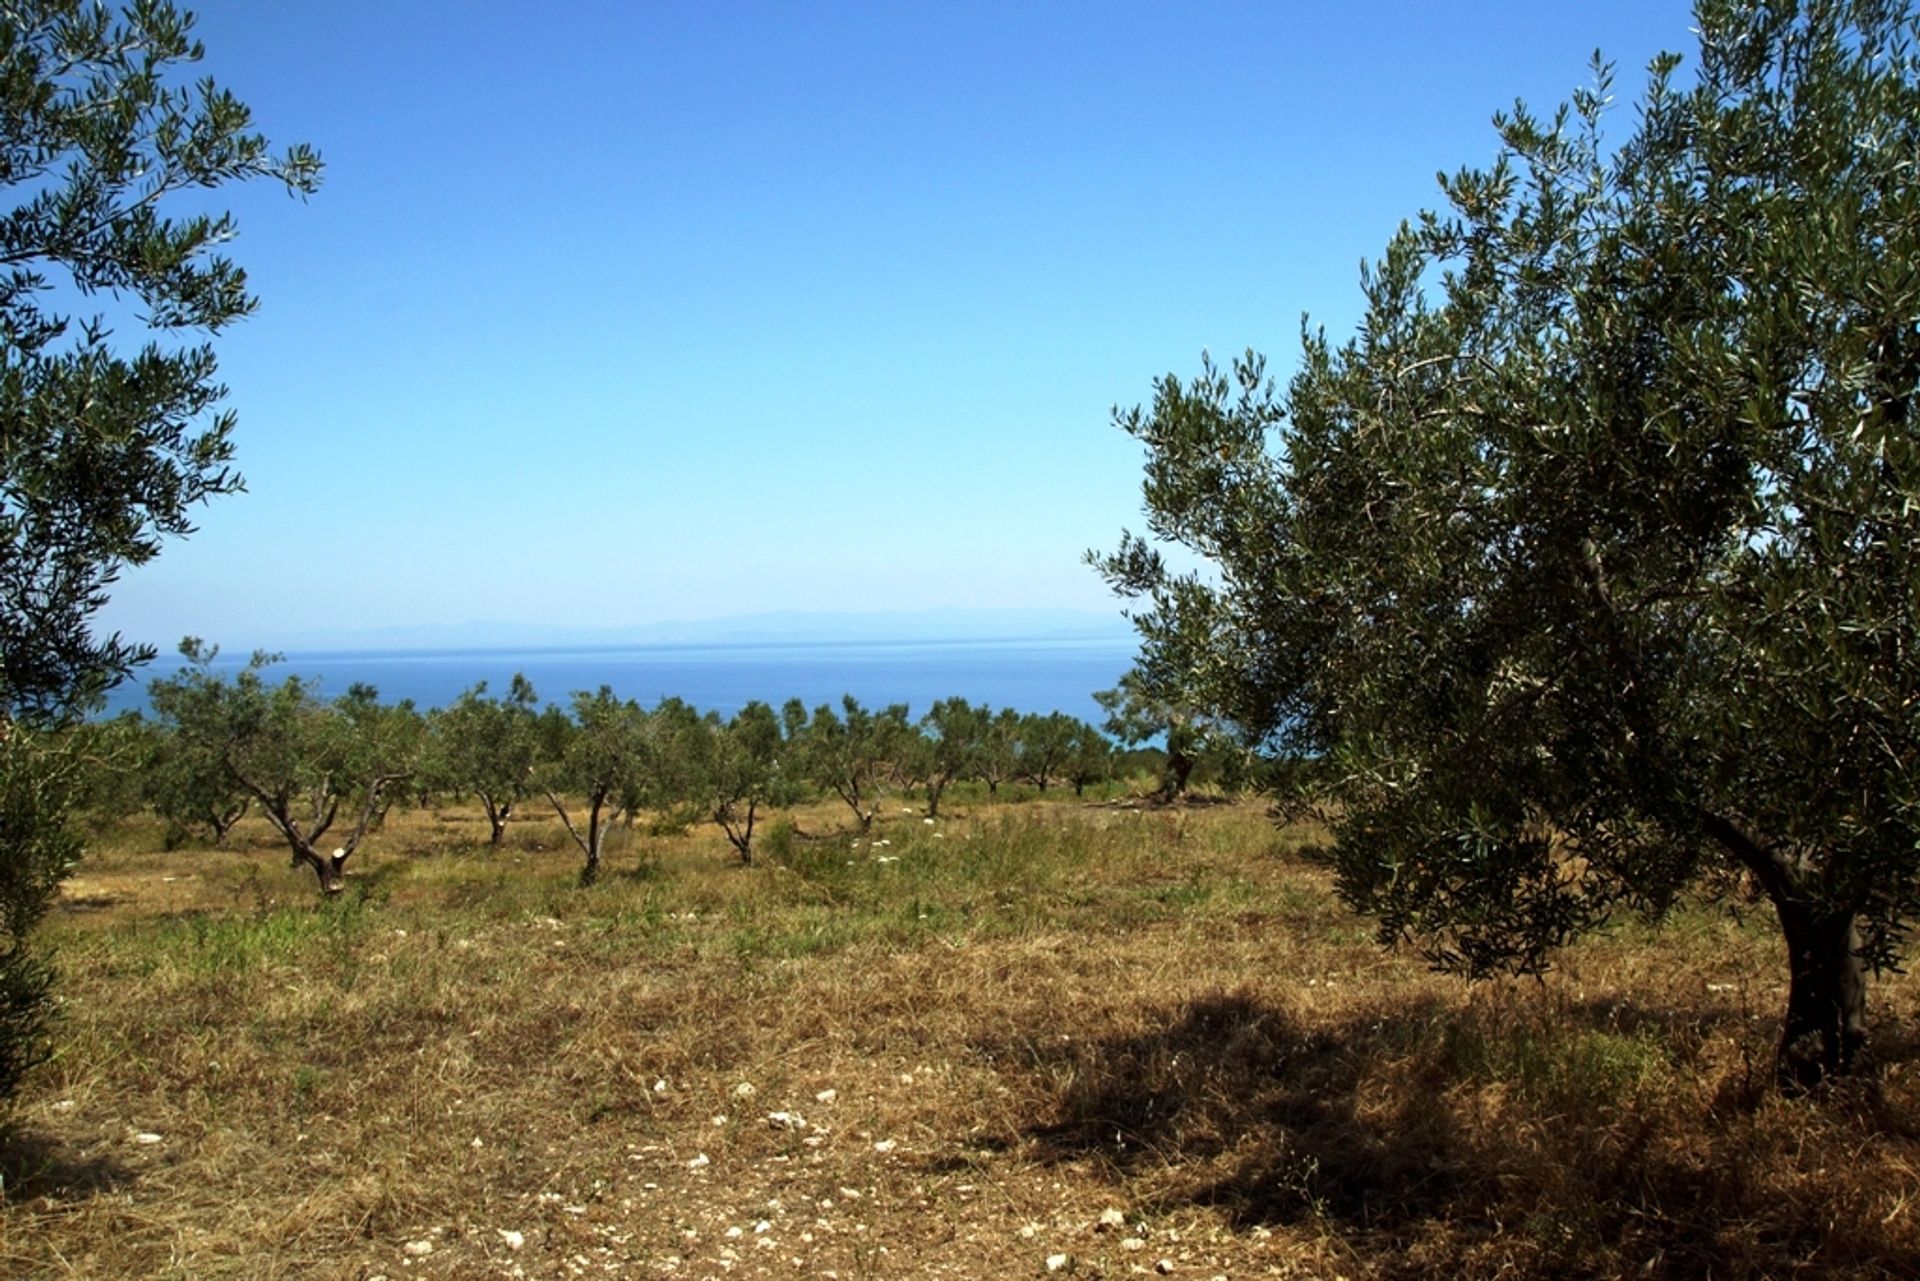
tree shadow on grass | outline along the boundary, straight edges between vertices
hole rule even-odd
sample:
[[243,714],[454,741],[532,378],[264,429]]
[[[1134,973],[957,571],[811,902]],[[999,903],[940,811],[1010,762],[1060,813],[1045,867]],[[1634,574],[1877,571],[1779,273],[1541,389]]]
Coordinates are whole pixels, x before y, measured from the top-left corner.
[[1456,1192],[1442,1174],[1456,1160],[1459,1140],[1444,1108],[1405,1118],[1389,1133],[1358,1115],[1358,1090],[1366,1065],[1431,1011],[1424,1006],[1387,1025],[1305,1028],[1287,1013],[1242,994],[1212,996],[1149,1015],[1145,1032],[1089,1042],[1040,1035],[1015,1052],[1054,1083],[1054,1115],[1025,1131],[1044,1162],[1094,1159],[1123,1180],[1182,1169],[1197,1177],[1187,1181],[1186,1199],[1224,1205],[1239,1223],[1286,1222],[1311,1213],[1368,1222],[1390,1212],[1401,1217],[1441,1212]]
[[74,1151],[70,1144],[44,1133],[22,1129],[0,1129],[0,1200],[15,1204],[42,1197],[55,1201],[75,1201],[125,1185],[134,1179],[134,1170],[110,1156]]
[[[1217,994],[1151,1011],[1124,1033],[1076,1041],[1045,1027],[980,1050],[1037,1078],[1042,1106],[1010,1142],[1043,1163],[1087,1163],[1105,1171],[1138,1205],[1210,1205],[1237,1227],[1296,1225],[1335,1232],[1375,1256],[1382,1275],[1430,1275],[1434,1269],[1541,1276],[1903,1276],[1920,1275],[1920,1236],[1898,1206],[1920,1156],[1907,1105],[1893,1105],[1870,1083],[1817,1100],[1722,1108],[1711,1085],[1732,1068],[1703,1056],[1703,1043],[1770,1035],[1737,1011],[1700,1007],[1667,1011],[1515,994],[1456,1006],[1429,997],[1334,1019],[1308,1019],[1244,993]],[[1912,1057],[1913,1046],[1896,1041],[1886,1052]]]

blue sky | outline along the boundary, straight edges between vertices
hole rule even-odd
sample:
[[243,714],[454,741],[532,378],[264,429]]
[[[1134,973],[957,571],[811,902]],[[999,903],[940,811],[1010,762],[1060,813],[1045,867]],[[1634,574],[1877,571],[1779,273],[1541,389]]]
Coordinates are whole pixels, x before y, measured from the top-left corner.
[[199,532],[122,581],[102,622],[167,648],[189,631],[239,650],[306,631],[495,619],[609,626],[777,610],[874,611],[945,606],[1115,608],[1079,555],[1139,525],[1139,450],[1111,425],[1110,407],[1143,400],[1154,377],[1253,346],[1289,369],[1303,312],[1340,335],[1358,316],[1357,264],[1436,194],[1434,174],[1493,157],[1489,115],[1519,97],[1545,110],[1583,83],[1596,45],[1622,67],[1615,135],[1628,130],[1640,67],[1661,48],[1693,49],[1684,3],[1023,4],[273,3],[213,0],[197,6],[208,73],[242,97],[275,142],[310,141],[328,162],[323,190],[306,204],[260,186],[221,193],[242,223],[234,250],[263,302],[258,315],[219,341],[249,492],[203,508]]

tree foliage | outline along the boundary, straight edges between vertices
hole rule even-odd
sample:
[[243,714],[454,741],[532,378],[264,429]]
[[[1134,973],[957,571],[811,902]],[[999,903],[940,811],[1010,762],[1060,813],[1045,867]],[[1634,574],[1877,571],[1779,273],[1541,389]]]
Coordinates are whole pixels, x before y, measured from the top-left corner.
[[[161,706],[191,710],[187,718],[173,721],[171,751],[220,762],[230,780],[256,803],[261,814],[288,846],[294,867],[308,867],[326,895],[342,891],[345,865],[377,823],[395,785],[410,777],[418,765],[425,725],[410,703],[383,706],[371,686],[357,685],[331,703],[320,698],[311,684],[296,675],[270,686],[261,674],[278,656],[258,652],[230,681],[212,669],[212,651],[189,637],[180,646],[191,665],[173,679],[174,690],[162,693]],[[323,840],[332,833],[341,843],[323,853]]]
[[[254,307],[241,269],[219,251],[237,229],[225,214],[170,215],[179,193],[262,177],[304,194],[318,185],[319,158],[303,146],[276,155],[251,127],[246,106],[209,80],[180,84],[180,71],[203,55],[186,18],[163,0],[137,4],[122,13],[79,0],[21,0],[0,9],[0,184],[19,202],[0,215],[0,743],[4,820],[0,825],[0,1097],[41,1053],[49,971],[30,953],[28,937],[78,849],[63,827],[75,797],[72,753],[46,735],[87,708],[151,651],[90,629],[121,569],[152,559],[165,537],[189,533],[192,507],[241,484],[231,465],[233,416],[223,410],[210,339]],[[115,327],[145,336],[129,351]],[[75,315],[79,302],[101,310]]]
[[505,698],[490,697],[484,680],[462,694],[453,704],[432,716],[429,772],[434,782],[459,794],[479,798],[489,824],[489,845],[498,849],[515,808],[534,785],[533,776],[539,753],[539,732],[536,716],[537,694],[523,674],[515,674]]
[[[240,487],[231,463],[234,415],[216,408],[224,395],[209,339],[254,310],[243,271],[219,251],[237,230],[227,214],[166,215],[170,196],[231,181],[266,177],[304,194],[318,186],[319,159],[303,145],[277,155],[251,127],[247,107],[209,80],[177,84],[180,69],[203,55],[185,17],[167,3],[138,4],[122,15],[79,0],[28,0],[0,12],[0,183],[23,194],[21,204],[0,217],[0,638],[0,703],[14,716],[58,714],[87,702],[151,652],[88,628],[121,568],[153,558],[165,536],[188,533],[194,505]],[[130,354],[115,347],[115,316],[70,314],[61,304],[104,295],[135,309],[151,340]]]
[[1150,650],[1136,667],[1123,674],[1115,688],[1094,692],[1094,699],[1106,714],[1102,729],[1125,748],[1158,742],[1164,757],[1157,796],[1170,802],[1184,795],[1205,754],[1216,754],[1234,738],[1234,730],[1220,716],[1203,711],[1197,695],[1186,692],[1182,680],[1167,670],[1158,652]]
[[787,737],[781,717],[765,702],[749,701],[729,722],[712,713],[697,723],[699,731],[685,751],[684,758],[692,764],[689,792],[712,821],[721,828],[743,865],[752,865],[755,827],[764,807],[791,804],[798,797],[801,780],[794,769],[797,744]]
[[1150,542],[1130,537],[1100,565],[1121,591],[1139,597],[1146,668],[1275,747],[1323,758],[1341,893],[1441,964],[1473,974],[1543,968],[1551,950],[1624,906],[1659,914],[1687,887],[1757,886],[1780,914],[1793,976],[1778,1063],[1783,1084],[1802,1087],[1854,1064],[1865,1037],[1862,969],[1896,962],[1920,897],[1916,817],[1916,604],[1920,596],[1920,449],[1913,418],[1920,381],[1920,82],[1914,18],[1904,4],[1702,0],[1690,83],[1676,54],[1659,58],[1629,137],[1605,144],[1608,70],[1550,119],[1518,107],[1495,120],[1503,146],[1494,164],[1442,178],[1445,207],[1405,226],[1363,276],[1366,317],[1342,345],[1308,330],[1299,370],[1280,392],[1255,356],[1157,383],[1152,404],[1119,417],[1146,446],[1150,533],[1199,552],[1210,572],[1173,573]]
[[189,636],[180,646],[186,665],[173,676],[149,682],[149,701],[163,737],[149,755],[141,786],[147,802],[168,825],[168,844],[176,844],[193,827],[205,827],[219,846],[253,802],[252,794],[236,779],[226,760],[226,688],[211,670],[219,649]]
[[[648,713],[632,700],[619,700],[608,685],[593,693],[575,692],[572,702],[572,723],[563,731],[552,725],[557,751],[547,768],[543,784],[550,801],[584,858],[580,879],[584,886],[597,881],[609,829],[619,816],[638,803],[646,782]],[[585,832],[579,829],[566,805],[563,793],[585,799]]]
[[848,806],[862,832],[870,826],[876,813],[878,793],[890,763],[897,759],[903,739],[912,732],[905,704],[894,704],[878,712],[866,708],[850,694],[843,697],[840,715],[827,703],[816,708],[798,738],[801,760],[808,775],[823,791],[834,793]]
[[989,709],[983,705],[976,707],[960,696],[935,701],[920,723],[925,750],[924,779],[928,801],[927,817],[938,817],[940,800],[945,790],[955,779],[967,776],[976,768],[990,721]]

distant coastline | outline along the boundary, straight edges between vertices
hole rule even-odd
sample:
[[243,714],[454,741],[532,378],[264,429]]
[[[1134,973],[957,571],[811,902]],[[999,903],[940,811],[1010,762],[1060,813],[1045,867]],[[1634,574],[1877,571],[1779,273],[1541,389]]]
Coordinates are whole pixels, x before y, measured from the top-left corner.
[[[587,626],[526,621],[471,620],[455,624],[398,625],[369,628],[309,628],[247,641],[247,647],[290,653],[385,652],[586,649],[680,646],[874,643],[879,644],[949,643],[1068,639],[1130,641],[1132,626],[1118,613],[1049,609],[950,608],[859,612],[784,611],[622,625]],[[205,637],[233,649],[224,637]],[[177,637],[162,643],[168,650]]]
[[[777,706],[792,697],[812,706],[851,694],[872,708],[905,702],[916,719],[938,699],[954,696],[1023,712],[1063,711],[1094,722],[1101,717],[1092,692],[1112,686],[1131,663],[1136,648],[1131,635],[1096,632],[1082,635],[759,639],[633,643],[288,649],[265,673],[272,682],[294,675],[316,682],[322,697],[338,696],[355,684],[372,684],[385,702],[411,700],[423,710],[448,704],[480,680],[502,692],[517,672],[531,680],[543,702],[564,703],[573,692],[610,685],[618,695],[649,705],[676,696],[703,710],[729,715],[754,699]],[[106,715],[146,708],[146,682],[179,670],[179,658],[169,653],[109,694]],[[223,649],[214,668],[229,674],[248,663],[251,653]]]

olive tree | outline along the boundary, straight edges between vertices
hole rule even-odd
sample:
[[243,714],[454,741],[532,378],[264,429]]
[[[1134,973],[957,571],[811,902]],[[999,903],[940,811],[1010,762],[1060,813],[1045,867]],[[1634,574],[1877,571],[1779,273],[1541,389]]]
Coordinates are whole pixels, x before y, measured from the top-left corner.
[[489,697],[486,682],[481,681],[431,718],[433,780],[457,793],[479,798],[489,823],[489,846],[501,846],[509,819],[534,782],[533,776],[540,745],[535,710],[537,695],[523,674],[516,673],[505,698]]
[[975,768],[989,722],[985,705],[976,707],[960,696],[935,701],[920,723],[925,761],[924,769],[928,801],[926,817],[937,818],[940,801],[945,790],[955,779],[965,776]]
[[[543,783],[546,795],[584,859],[579,881],[586,887],[597,882],[607,833],[615,821],[636,804],[645,776],[649,714],[635,702],[616,698],[611,687],[602,685],[596,693],[575,692],[572,698],[572,724],[563,741],[554,743],[560,754],[548,763]],[[584,832],[577,826],[562,793],[583,799],[586,807]],[[556,726],[548,725],[546,732],[557,739]]]
[[[194,719],[175,723],[174,736],[195,739],[194,749],[218,755],[233,781],[253,799],[266,821],[288,845],[292,867],[312,870],[324,895],[343,890],[345,866],[383,814],[391,789],[414,773],[420,748],[421,722],[409,703],[382,707],[373,688],[359,685],[337,700],[324,701],[309,682],[296,675],[270,686],[261,674],[278,656],[258,652],[230,681],[207,670],[194,674],[205,700]],[[323,852],[325,838],[339,830],[345,833],[331,850]],[[191,638],[181,647],[191,658]]]
[[1207,713],[1150,659],[1123,674],[1115,688],[1095,692],[1093,696],[1106,715],[1102,728],[1122,745],[1129,748],[1160,741],[1164,764],[1156,798],[1170,802],[1185,795],[1194,772],[1209,745],[1232,734],[1229,726]]
[[1344,344],[1307,332],[1299,370],[1280,392],[1253,355],[1185,382],[1169,376],[1120,423],[1148,446],[1145,486],[1151,533],[1199,552],[1211,573],[1172,573],[1152,543],[1132,537],[1099,563],[1120,590],[1139,597],[1144,664],[1271,745],[1319,757],[1341,893],[1379,918],[1381,932],[1467,974],[1542,970],[1552,949],[1626,906],[1659,915],[1687,888],[1753,888],[1771,902],[1787,944],[1790,985],[1776,1065],[1780,1083],[1796,1090],[1857,1066],[1866,1040],[1865,972],[1895,965],[1920,898],[1920,559],[1920,176],[1920,31],[1905,4],[1701,0],[1692,81],[1681,84],[1679,55],[1660,56],[1628,137],[1602,144],[1608,73],[1549,119],[1519,108],[1495,119],[1503,146],[1491,166],[1442,178],[1445,207],[1407,224],[1363,277],[1366,317]]
[[1055,712],[1046,714],[1033,713],[1020,717],[1016,743],[1016,768],[1018,775],[1035,784],[1039,792],[1045,792],[1054,776],[1064,768],[1075,749],[1079,724],[1076,719],[1064,713]]
[[1113,744],[1101,731],[1083,721],[1075,720],[1070,743],[1070,749],[1062,767],[1064,775],[1077,796],[1083,796],[1088,784],[1109,779],[1113,768]]
[[801,781],[794,771],[794,744],[785,734],[781,718],[765,702],[750,701],[729,722],[712,713],[697,723],[699,732],[682,741],[679,754],[688,767],[689,793],[713,822],[720,827],[743,865],[752,866],[755,826],[762,808],[792,803],[799,796]]
[[981,725],[977,750],[972,755],[972,775],[987,785],[990,797],[997,797],[999,785],[1014,776],[1017,767],[1021,714],[1013,708],[1004,708],[995,714],[984,704],[977,709]]
[[[231,463],[234,418],[217,408],[223,396],[210,339],[254,309],[242,270],[219,251],[236,230],[225,214],[173,213],[179,197],[204,210],[204,189],[262,177],[304,194],[318,185],[319,159],[304,146],[277,155],[251,126],[246,106],[208,80],[185,84],[182,71],[203,56],[187,17],[162,0],[116,12],[81,0],[19,0],[0,9],[0,186],[18,202],[0,214],[0,1098],[43,1053],[51,974],[28,940],[79,849],[66,823],[85,764],[57,732],[152,652],[91,625],[122,569],[154,558],[166,537],[187,534],[195,505],[240,487]],[[101,309],[75,315],[76,302]]]
[[143,771],[142,792],[150,807],[168,823],[168,845],[176,844],[195,826],[204,827],[218,846],[224,846],[228,832],[245,815],[254,798],[234,777],[225,758],[226,739],[221,718],[225,712],[227,690],[212,670],[219,648],[188,636],[179,647],[186,663],[174,676],[152,680],[147,689],[159,732]]
[[837,795],[855,816],[860,831],[868,830],[876,813],[878,794],[886,768],[894,760],[903,737],[913,733],[906,706],[897,703],[877,712],[867,709],[850,694],[842,697],[842,716],[825,703],[816,708],[799,737],[800,756],[806,772],[821,789]]

